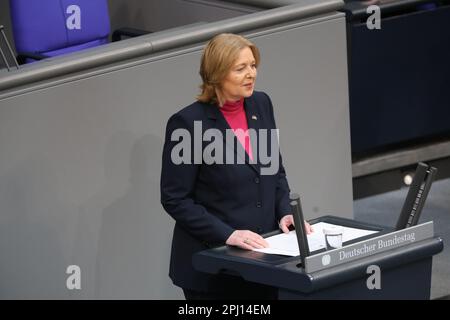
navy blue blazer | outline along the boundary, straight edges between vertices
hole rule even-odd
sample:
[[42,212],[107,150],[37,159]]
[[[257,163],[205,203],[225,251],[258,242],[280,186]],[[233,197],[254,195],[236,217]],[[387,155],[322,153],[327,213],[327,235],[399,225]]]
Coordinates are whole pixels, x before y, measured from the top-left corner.
[[[244,164],[237,164],[237,156],[232,164],[218,164],[194,163],[194,154],[199,155],[210,142],[202,142],[201,148],[191,147],[191,164],[174,164],[171,159],[172,149],[181,141],[171,141],[172,133],[177,129],[186,129],[194,138],[194,121],[201,121],[202,133],[211,128],[219,129],[225,139],[220,142],[224,145],[223,150],[230,151],[225,146],[226,129],[231,129],[216,105],[196,102],[176,113],[168,120],[162,159],[161,186],[161,202],[164,208],[176,221],[173,236],[170,269],[169,274],[174,284],[182,288],[200,291],[211,291],[213,284],[217,289],[217,281],[209,275],[195,270],[192,265],[192,254],[219,245],[223,245],[234,230],[249,230],[261,234],[277,229],[279,219],[292,212],[289,205],[289,188],[279,152],[278,156],[279,162],[278,171],[271,175],[261,175],[261,162],[251,164],[247,154]],[[251,97],[243,99],[249,129],[276,129],[272,102],[267,94],[255,91]],[[258,149],[251,140],[253,152]],[[236,153],[242,146],[236,143]],[[270,144],[270,134],[266,142]]]

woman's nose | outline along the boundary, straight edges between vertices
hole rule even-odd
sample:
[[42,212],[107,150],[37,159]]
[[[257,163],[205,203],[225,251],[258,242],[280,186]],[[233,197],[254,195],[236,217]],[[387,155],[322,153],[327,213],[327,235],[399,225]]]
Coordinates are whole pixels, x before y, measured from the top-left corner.
[[250,78],[251,78],[255,77],[256,73],[256,70],[250,67],[247,73],[247,77]]

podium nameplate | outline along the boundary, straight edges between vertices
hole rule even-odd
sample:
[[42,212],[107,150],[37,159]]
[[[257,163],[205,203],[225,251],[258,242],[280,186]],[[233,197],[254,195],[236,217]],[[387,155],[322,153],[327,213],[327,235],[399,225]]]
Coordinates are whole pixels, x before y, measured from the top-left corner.
[[331,250],[307,257],[305,260],[305,272],[310,273],[318,271],[369,256],[416,242],[431,238],[434,236],[433,222],[431,221],[422,224],[400,230],[362,241],[337,249]]

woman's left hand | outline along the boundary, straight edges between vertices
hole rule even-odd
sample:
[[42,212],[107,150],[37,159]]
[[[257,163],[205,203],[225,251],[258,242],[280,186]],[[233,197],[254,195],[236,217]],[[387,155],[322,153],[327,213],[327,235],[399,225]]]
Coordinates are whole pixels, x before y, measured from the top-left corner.
[[[295,227],[294,222],[293,215],[286,215],[280,220],[279,225],[280,229],[285,233],[289,233],[289,229],[288,229],[290,225],[294,225]],[[310,235],[313,231],[313,229],[311,225],[306,221],[304,221],[306,233]]]

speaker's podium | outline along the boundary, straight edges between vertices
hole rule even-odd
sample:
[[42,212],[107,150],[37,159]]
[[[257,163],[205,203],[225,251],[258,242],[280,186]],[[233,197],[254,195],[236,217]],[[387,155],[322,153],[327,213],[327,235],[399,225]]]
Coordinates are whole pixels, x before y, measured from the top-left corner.
[[[344,242],[342,247],[330,250],[324,248],[310,252],[302,247],[302,238],[298,242],[301,257],[275,254],[244,250],[234,247],[224,246],[201,251],[193,256],[193,265],[197,270],[212,274],[226,273],[240,277],[247,281],[274,286],[278,291],[278,299],[430,299],[432,264],[432,257],[443,250],[443,242],[441,238],[434,235],[433,221],[417,224],[417,221],[431,183],[433,171],[427,183],[420,183],[417,191],[411,186],[396,228],[385,227],[333,216],[327,216],[309,221],[313,226],[321,223],[340,226],[345,229],[373,231],[373,233]],[[280,234],[278,230],[264,236],[267,237]],[[301,214],[296,221],[303,221]],[[303,241],[309,243],[303,233]],[[297,239],[302,237],[297,230]],[[428,175],[421,175],[422,179]]]
[[[433,223],[430,222],[399,231],[389,232],[389,229],[337,217],[327,216],[309,222],[313,223],[324,222],[345,226],[379,231],[371,238],[351,243],[344,243],[344,247],[330,251],[320,250],[305,259],[305,269],[301,264],[299,257],[294,257],[243,250],[227,246],[218,247],[197,253],[193,258],[193,266],[200,271],[213,274],[224,273],[235,275],[249,281],[269,285],[278,288],[278,299],[430,299],[432,257],[443,250],[443,242],[441,238],[433,236]],[[379,288],[375,287],[378,280]]]

